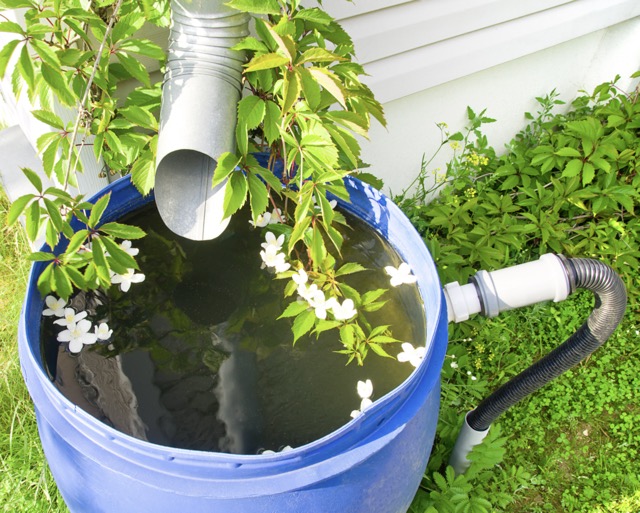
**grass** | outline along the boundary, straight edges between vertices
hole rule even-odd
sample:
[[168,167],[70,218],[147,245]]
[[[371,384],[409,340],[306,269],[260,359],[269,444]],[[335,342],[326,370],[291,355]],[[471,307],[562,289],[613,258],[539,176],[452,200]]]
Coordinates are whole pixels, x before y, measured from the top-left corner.
[[[506,413],[499,421],[501,435],[494,448],[503,444],[504,456],[500,464],[474,477],[469,495],[493,497],[494,511],[539,513],[552,512],[629,513],[640,511],[640,407],[635,399],[640,386],[640,362],[638,313],[631,310],[610,341],[580,366]],[[465,323],[465,329],[454,333],[443,372],[443,407],[438,438],[430,466],[435,467],[450,449],[461,414],[489,391],[568,336],[588,315],[593,300],[587,293],[557,305],[542,305],[502,315],[495,319]],[[16,343],[17,325],[28,269],[24,256],[28,248],[20,229],[4,227],[8,204],[5,196],[0,196],[0,308],[3,313],[0,323],[0,480],[0,504],[4,513],[62,513],[67,511],[46,465],[38,438],[33,408],[20,373]],[[418,498],[434,490],[426,479]],[[413,511],[424,513],[417,500]],[[458,367],[450,367],[454,354]]]
[[33,408],[20,371],[17,349],[17,327],[29,266],[24,256],[29,250],[21,229],[5,227],[8,204],[6,196],[0,190],[0,281],[0,368],[0,476],[0,506],[5,513],[61,513],[67,511],[47,467],[39,441]]

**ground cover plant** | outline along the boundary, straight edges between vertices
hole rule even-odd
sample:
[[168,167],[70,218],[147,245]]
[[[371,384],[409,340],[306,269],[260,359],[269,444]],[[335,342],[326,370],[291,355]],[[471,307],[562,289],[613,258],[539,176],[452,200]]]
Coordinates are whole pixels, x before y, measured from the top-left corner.
[[[625,280],[630,301],[625,319],[607,343],[584,362],[502,415],[485,442],[472,453],[473,464],[465,475],[456,477],[446,463],[464,414],[498,386],[561,343],[585,321],[594,303],[590,293],[578,293],[558,305],[542,305],[505,313],[492,320],[476,319],[451,327],[449,348],[443,371],[443,393],[437,440],[424,480],[412,507],[412,513],[514,511],[632,512],[640,510],[640,465],[637,457],[640,446],[640,410],[634,398],[639,387],[640,293],[637,271],[640,248],[639,223],[635,212],[640,201],[640,94],[638,89],[627,94],[612,82],[599,85],[592,94],[581,93],[566,113],[553,112],[560,102],[555,91],[538,100],[540,109],[502,154],[489,145],[481,126],[494,120],[469,108],[469,128],[452,134],[443,123],[440,149],[450,146],[455,152],[445,171],[432,182],[426,160],[412,194],[405,193],[395,198],[421,233],[435,258],[443,282],[464,281],[478,269],[490,270],[529,261],[548,251],[579,257],[595,257],[613,266]],[[431,195],[440,188],[440,196],[430,203]]]

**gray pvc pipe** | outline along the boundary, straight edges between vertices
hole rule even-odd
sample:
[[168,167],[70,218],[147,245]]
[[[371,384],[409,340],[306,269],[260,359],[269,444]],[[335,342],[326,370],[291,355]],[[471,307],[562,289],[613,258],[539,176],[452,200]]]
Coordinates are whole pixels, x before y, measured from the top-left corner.
[[224,5],[224,0],[171,0],[172,25],[169,40],[167,68],[164,79],[156,164],[155,197],[159,212],[167,227],[177,234],[193,240],[206,240],[215,238],[223,232],[230,220],[223,220],[223,202],[226,182],[212,189],[212,177],[220,153],[235,150],[236,109],[241,93],[243,54],[229,49],[248,34],[248,16]]

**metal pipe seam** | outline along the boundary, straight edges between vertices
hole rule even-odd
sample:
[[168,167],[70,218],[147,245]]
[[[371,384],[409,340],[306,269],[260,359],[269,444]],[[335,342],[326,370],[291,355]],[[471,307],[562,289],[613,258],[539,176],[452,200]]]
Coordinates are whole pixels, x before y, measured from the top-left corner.
[[176,234],[195,240],[205,240],[215,238],[223,232],[229,221],[223,217],[226,182],[212,189],[211,182],[219,154],[235,150],[235,132],[237,104],[240,99],[244,54],[230,49],[249,34],[248,25],[249,16],[225,5],[223,0],[171,0],[172,24],[166,70],[163,86],[156,168],[155,197],[159,212],[166,225]]

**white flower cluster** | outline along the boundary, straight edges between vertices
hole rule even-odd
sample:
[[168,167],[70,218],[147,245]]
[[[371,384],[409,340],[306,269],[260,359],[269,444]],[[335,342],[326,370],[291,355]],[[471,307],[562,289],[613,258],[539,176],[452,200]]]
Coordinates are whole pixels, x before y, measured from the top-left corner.
[[[88,313],[84,311],[77,312],[72,308],[67,306],[65,300],[50,295],[45,298],[46,309],[41,313],[45,316],[58,318],[53,323],[66,328],[57,335],[57,341],[67,343],[71,353],[79,353],[84,346],[93,344],[97,341],[108,341],[114,331],[104,322],[94,325],[87,319]],[[111,283],[120,285],[120,291],[127,292],[130,288],[132,283],[142,283],[145,279],[145,274],[137,273],[131,268],[123,274],[111,273]],[[132,247],[131,241],[125,239],[119,246],[130,255],[135,256],[139,253],[139,249]]]
[[259,252],[263,262],[262,268],[273,268],[278,273],[287,271],[291,266],[286,260],[286,255],[281,250],[284,243],[284,233],[277,237],[271,232],[267,232],[265,236],[265,242],[261,244],[263,250]]
[[358,381],[357,386],[357,392],[361,400],[360,409],[351,411],[351,417],[356,418],[362,414],[366,408],[368,408],[372,403],[371,397],[373,392],[373,386],[371,380],[367,379],[366,381]]
[[[142,283],[145,279],[145,275],[142,273],[136,273],[134,269],[130,268],[123,274],[111,273],[111,283],[120,285],[120,291],[127,292],[130,288],[132,283]],[[139,249],[132,247],[130,240],[124,240],[120,245],[130,256],[135,256],[139,253]]]
[[73,353],[78,353],[86,345],[94,344],[97,340],[106,341],[111,337],[112,331],[107,324],[103,322],[95,326],[86,318],[88,314],[86,311],[77,312],[72,308],[66,306],[66,301],[50,295],[45,298],[45,303],[47,307],[43,312],[43,316],[54,316],[59,318],[54,321],[54,324],[63,326],[65,329],[56,336],[58,341],[68,343],[69,350]]
[[270,455],[275,454],[278,452],[282,453],[290,451],[293,449],[291,446],[287,445],[288,446],[285,446],[281,449],[279,451],[267,450],[260,452],[260,454],[265,455]]
[[259,215],[254,224],[254,220],[249,220],[249,223],[253,226],[257,228],[262,228],[267,226],[271,224],[276,224],[280,222],[282,218],[282,211],[279,209],[275,209],[271,212],[268,211],[263,214]]
[[411,274],[411,269],[409,264],[402,262],[397,269],[392,266],[387,266],[384,268],[386,273],[390,276],[390,284],[395,287],[396,287],[402,284],[412,284],[417,281],[417,277]]
[[413,367],[418,367],[423,359],[426,353],[426,347],[422,346],[416,348],[411,344],[407,342],[401,343],[402,352],[397,355],[397,360],[400,362],[409,362]]
[[315,284],[308,285],[308,274],[301,268],[297,273],[292,276],[293,281],[297,284],[297,290],[298,294],[303,300],[308,302],[309,306],[313,309],[317,318],[324,320],[327,316],[327,312],[331,312],[335,320],[340,321],[345,321],[350,319],[357,315],[357,310],[352,299],[345,299],[342,303],[334,297],[327,298],[322,290]]

